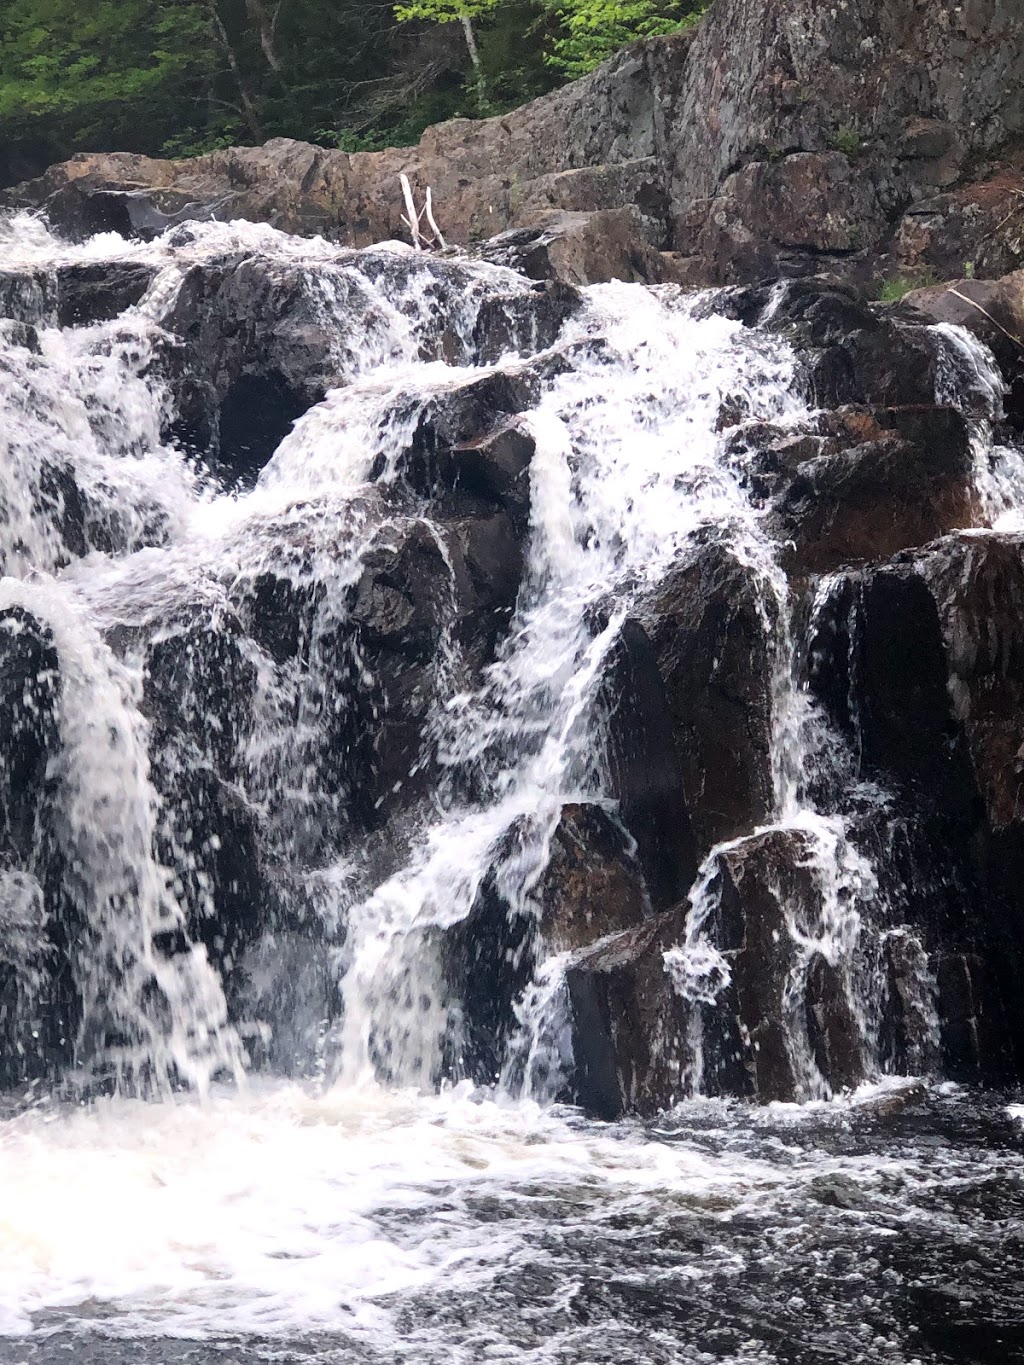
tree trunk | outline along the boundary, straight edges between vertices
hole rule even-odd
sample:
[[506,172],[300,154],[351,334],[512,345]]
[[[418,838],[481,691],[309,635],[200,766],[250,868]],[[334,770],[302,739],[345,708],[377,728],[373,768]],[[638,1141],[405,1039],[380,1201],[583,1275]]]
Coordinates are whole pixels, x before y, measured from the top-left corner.
[[468,16],[462,15],[461,22],[466,42],[473,68],[473,80],[474,92],[479,114],[484,115],[487,111],[487,94],[486,81],[483,71],[475,34],[471,20]]
[[235,52],[217,8],[216,0],[207,0],[207,6],[220,45],[239,92],[244,121],[248,132],[256,143],[263,142],[263,135],[255,103],[248,88]]
[[278,74],[281,70],[281,63],[275,49],[277,17],[280,11],[280,4],[271,15],[261,0],[246,0],[246,9],[250,20],[257,29],[261,48],[271,70]]
[[476,77],[480,80],[481,70],[481,63],[475,35],[471,20],[468,16],[462,15],[461,22],[467,46]]

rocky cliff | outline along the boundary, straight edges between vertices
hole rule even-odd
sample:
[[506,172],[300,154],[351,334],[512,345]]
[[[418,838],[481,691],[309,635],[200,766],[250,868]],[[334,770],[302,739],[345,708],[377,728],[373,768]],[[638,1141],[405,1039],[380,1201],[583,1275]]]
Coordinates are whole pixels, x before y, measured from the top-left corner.
[[357,245],[405,235],[397,176],[406,172],[419,194],[432,185],[442,227],[452,242],[466,244],[507,231],[551,226],[555,214],[601,214],[592,223],[561,221],[575,240],[554,267],[581,280],[617,277],[724,283],[826,270],[865,280],[903,272],[922,278],[1001,275],[1021,263],[1024,232],[1024,18],[1014,0],[969,0],[954,9],[935,0],[847,0],[832,9],[802,0],[719,0],[696,33],[638,43],[588,77],[505,116],[480,122],[458,120],[429,129],[416,148],[351,155],[284,140],[174,163],[133,156],[83,155],[6,194],[8,204],[46,207],[56,225],[79,234],[103,227],[150,232],[185,218],[245,218]]

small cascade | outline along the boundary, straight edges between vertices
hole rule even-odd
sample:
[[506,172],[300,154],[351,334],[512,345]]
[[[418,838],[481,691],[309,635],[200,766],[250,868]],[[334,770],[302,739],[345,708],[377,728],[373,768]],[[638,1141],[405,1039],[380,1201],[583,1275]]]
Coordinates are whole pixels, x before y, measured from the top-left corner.
[[[0,990],[15,1003],[8,1080],[59,1080],[142,1093],[274,1070],[359,1092],[471,1082],[544,1103],[567,1098],[602,1112],[663,1107],[696,1092],[802,1100],[827,1097],[887,1070],[941,1069],[952,1035],[939,998],[977,949],[967,928],[974,871],[934,857],[942,821],[916,817],[917,779],[900,784],[870,732],[879,712],[866,632],[878,575],[907,546],[924,556],[907,590],[937,596],[935,658],[972,631],[946,565],[919,548],[949,529],[969,538],[1013,530],[1024,499],[1017,451],[1000,444],[1000,378],[985,350],[956,328],[891,328],[890,345],[917,346],[931,389],[893,393],[890,368],[871,386],[805,318],[806,284],[704,295],[612,283],[576,292],[468,258],[423,256],[393,243],[356,252],[246,224],[182,224],[148,245],[105,236],[73,248],[19,217],[4,222],[0,379],[9,451],[0,479],[0,625],[12,643],[2,701],[23,741],[4,758]],[[936,727],[973,724],[967,682],[935,688]],[[871,509],[908,466],[923,468],[921,497],[902,500],[904,523]],[[931,901],[917,899],[914,881],[927,866]]]

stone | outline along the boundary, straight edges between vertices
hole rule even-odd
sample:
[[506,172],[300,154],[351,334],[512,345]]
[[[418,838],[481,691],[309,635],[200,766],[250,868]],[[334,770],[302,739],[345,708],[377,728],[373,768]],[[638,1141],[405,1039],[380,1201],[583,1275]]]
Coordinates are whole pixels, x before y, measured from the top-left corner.
[[813,845],[802,832],[779,829],[749,836],[716,854],[717,881],[711,890],[716,902],[705,933],[729,968],[729,982],[715,1004],[703,1006],[705,1086],[713,1092],[737,1093],[740,1069],[746,1073],[746,1086],[738,1089],[761,1101],[807,1099],[820,1081],[807,1073],[800,1046],[801,1037],[809,1048],[818,1075],[833,1092],[863,1080],[866,1069],[864,1044],[844,975],[821,951],[801,946],[822,932],[822,887],[816,875]]
[[53,823],[56,783],[54,772],[60,753],[59,705],[61,686],[59,659],[48,629],[25,609],[13,605],[0,611],[0,1087],[6,1088],[55,1075],[69,1062],[78,1006],[67,978],[69,942],[77,929],[71,914],[61,921],[60,889],[65,872],[55,845]]
[[691,1093],[689,1030],[692,1008],[677,992],[663,956],[686,938],[685,906],[603,940],[574,956],[566,976],[573,1018],[574,1098],[587,1112],[610,1120],[627,1111],[650,1115],[673,1105]]
[[829,573],[844,565],[889,557],[901,550],[923,545],[947,532],[975,524],[980,516],[974,484],[973,457],[967,425],[961,413],[947,407],[875,408],[864,414],[871,439],[833,451],[843,440],[826,441],[820,451],[796,462],[791,476],[771,502],[770,525],[784,547],[783,560],[790,574]]
[[480,249],[484,259],[504,264],[535,280],[552,280],[579,286],[622,280],[643,283],[661,283],[666,271],[660,252],[646,240],[643,218],[635,206],[586,212],[554,212],[539,215],[536,225],[524,226],[494,237]]
[[735,837],[767,819],[773,799],[770,751],[772,719],[771,681],[775,652],[775,606],[769,586],[735,556],[725,540],[710,535],[689,558],[680,562],[645,603],[638,617],[653,647],[672,722],[672,732],[698,860],[717,842]]
[[520,884],[520,878],[505,879],[502,868],[516,866],[531,832],[523,824],[512,827],[496,852],[494,866],[483,882],[467,918],[445,931],[442,953],[448,987],[457,1004],[458,1018],[455,1069],[486,1085],[494,1081],[507,1062],[506,1049],[516,1026],[515,1005],[528,985],[541,958],[549,952],[567,952],[614,938],[622,930],[646,922],[650,906],[630,839],[612,813],[597,804],[566,803],[550,836],[548,862],[521,902],[510,898],[510,886]]
[[443,426],[425,415],[399,467],[403,480],[417,493],[430,499],[434,508],[460,510],[484,507],[505,512],[519,537],[527,534],[530,512],[530,467],[536,444],[526,425],[499,411],[494,413],[495,426],[482,434],[447,443]]
[[157,267],[140,262],[96,262],[81,261],[59,267],[56,278],[56,316],[60,327],[85,326],[114,319],[141,301],[157,273]]
[[[948,537],[838,581],[811,651],[810,684],[851,735],[862,773],[884,784],[912,820],[924,845],[920,857],[936,881],[948,884],[951,897],[918,894],[910,903],[923,930],[925,947],[937,973],[944,1065],[958,1074],[1006,1075],[1022,1054],[1022,1037],[1013,1005],[1024,981],[1019,881],[1024,865],[1024,829],[1018,814],[1019,769],[1024,735],[1020,695],[1024,561],[1019,537],[990,532]],[[847,703],[838,695],[848,687]]]
[[637,620],[626,619],[607,660],[594,708],[603,721],[605,757],[611,792],[618,802],[621,819],[634,838],[650,901],[656,911],[667,909],[682,900],[697,875],[697,853],[671,706],[657,652],[648,633]]
[[1024,269],[997,280],[963,279],[912,291],[901,301],[900,310],[932,323],[942,323],[965,328],[972,333],[992,351],[1009,388],[1004,401],[1006,413],[1018,429],[1024,428]]
[[58,703],[60,692],[59,660],[48,630],[24,609],[12,606],[0,612],[0,733],[3,737],[0,758],[0,843],[5,857],[24,867],[31,867],[36,851],[36,839],[46,804],[52,796],[52,780],[48,769],[59,751]]
[[572,803],[564,805],[552,842],[550,859],[535,897],[539,908],[539,929],[545,943],[552,950],[558,952],[583,948],[614,933],[642,924],[650,915],[644,882],[625,831],[612,815],[600,806]]

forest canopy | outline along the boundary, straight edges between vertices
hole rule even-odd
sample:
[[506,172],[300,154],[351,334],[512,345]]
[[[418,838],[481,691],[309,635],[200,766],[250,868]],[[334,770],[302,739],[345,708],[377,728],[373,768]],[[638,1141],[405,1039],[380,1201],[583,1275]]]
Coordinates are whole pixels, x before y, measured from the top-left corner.
[[590,69],[631,39],[680,27],[701,13],[705,0],[409,0],[395,5],[387,0],[73,0],[0,0],[0,179],[9,184],[77,151],[122,150],[177,156],[284,135],[358,151],[415,140],[428,124],[459,114],[472,117],[504,111]]

